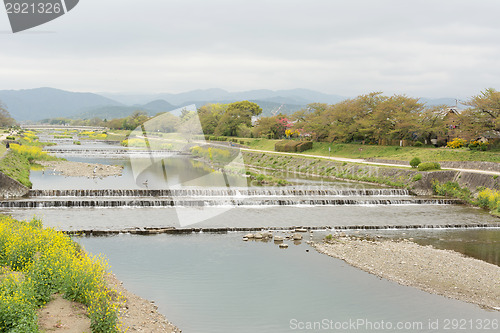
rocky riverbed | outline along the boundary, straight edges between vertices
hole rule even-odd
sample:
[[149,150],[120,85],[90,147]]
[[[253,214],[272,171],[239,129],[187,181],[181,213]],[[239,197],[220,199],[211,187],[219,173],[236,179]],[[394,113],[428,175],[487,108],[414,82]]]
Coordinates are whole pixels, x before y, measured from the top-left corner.
[[47,168],[53,169],[54,171],[59,172],[64,176],[77,177],[82,177],[99,178],[111,176],[117,176],[121,175],[124,166],[112,165],[107,165],[101,164],[89,163],[66,161],[38,161],[37,163]]
[[397,282],[403,285],[415,287],[428,292],[476,304],[500,311],[500,267],[472,258],[466,257],[459,253],[453,251],[436,249],[430,246],[422,246],[408,240],[396,241],[381,241],[364,239],[337,234],[333,238],[322,243],[313,243],[317,251],[345,261],[353,266],[383,278]]
[[121,294],[124,299],[120,306],[119,313],[120,320],[123,332],[139,332],[162,333],[180,333],[182,331],[171,323],[161,314],[157,311],[158,307],[151,301],[145,300],[125,289],[121,281],[118,280],[113,274],[109,274],[107,278],[109,286],[114,290]]

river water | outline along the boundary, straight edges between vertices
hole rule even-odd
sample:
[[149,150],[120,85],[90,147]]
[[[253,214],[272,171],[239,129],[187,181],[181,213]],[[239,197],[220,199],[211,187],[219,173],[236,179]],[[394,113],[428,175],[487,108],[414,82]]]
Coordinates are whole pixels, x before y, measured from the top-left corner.
[[[500,319],[499,312],[488,311],[474,305],[430,294],[381,279],[351,267],[340,260],[318,254],[303,242],[281,250],[272,242],[242,242],[242,233],[194,233],[196,234],[142,236],[126,234],[107,237],[86,237],[76,238],[89,252],[106,255],[114,272],[127,288],[141,296],[155,301],[162,313],[185,332],[201,333],[268,332],[304,331],[310,325],[321,325],[306,331],[406,331],[394,328],[398,325],[408,325],[406,330],[416,332],[449,332],[453,320],[464,320],[475,328]],[[99,230],[147,227],[183,226],[187,220],[190,227],[272,227],[309,226],[325,228],[339,226],[387,226],[426,225],[430,226],[496,224],[498,220],[481,210],[428,198],[418,203],[404,191],[383,190],[378,186],[309,178],[296,178],[293,185],[285,190],[276,188],[237,188],[238,194],[219,187],[216,194],[210,185],[220,181],[220,176],[210,168],[188,158],[167,158],[168,176],[156,166],[145,167],[140,175],[134,174],[130,159],[108,158],[101,155],[66,154],[67,160],[125,165],[123,175],[104,179],[70,178],[51,172],[33,171],[31,179],[38,196],[23,200],[42,203],[39,208],[13,207],[2,209],[19,219],[42,217],[44,225],[64,230],[94,229]],[[500,234],[498,229],[451,230],[446,228],[409,230],[389,230],[361,231],[367,234],[390,238],[414,238],[417,243],[456,250],[498,265],[500,253]],[[190,183],[191,192],[178,195],[150,198],[151,190],[171,188],[186,190],[178,183]],[[320,241],[330,231],[315,231],[309,239]],[[230,174],[230,182],[247,185],[245,180]],[[71,190],[88,189],[83,193],[63,192],[55,193],[45,190]],[[186,207],[186,200],[194,200],[202,206]],[[117,201],[117,207],[104,207],[102,202]],[[58,207],[50,207],[48,202],[66,202]],[[334,329],[350,323],[349,329]],[[469,327],[466,332],[484,332]],[[171,207],[161,206],[173,199]]]

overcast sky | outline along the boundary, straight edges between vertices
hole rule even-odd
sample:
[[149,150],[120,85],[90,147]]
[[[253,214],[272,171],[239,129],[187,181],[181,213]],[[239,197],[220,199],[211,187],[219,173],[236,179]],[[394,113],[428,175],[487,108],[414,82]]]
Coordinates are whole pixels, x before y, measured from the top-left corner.
[[467,98],[489,87],[500,89],[500,0],[417,0],[251,0],[80,0],[79,4],[67,14],[46,24],[21,33],[12,34],[5,9],[0,10],[0,89],[21,89],[45,86],[75,91],[106,92],[138,92],[142,93],[173,92],[210,88],[221,88],[231,91],[258,89],[281,89],[306,88],[344,96],[353,96],[374,91],[382,91],[387,94],[402,93],[416,97],[444,97]]

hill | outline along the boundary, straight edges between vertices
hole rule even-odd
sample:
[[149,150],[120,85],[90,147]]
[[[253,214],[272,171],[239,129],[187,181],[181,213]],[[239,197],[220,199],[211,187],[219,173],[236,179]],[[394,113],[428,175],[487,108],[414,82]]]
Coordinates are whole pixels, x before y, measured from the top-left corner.
[[[263,116],[270,116],[279,109],[278,113],[290,114],[298,110],[305,108],[307,104],[319,102],[323,103],[334,104],[345,99],[343,96],[327,94],[306,89],[279,90],[275,91],[266,89],[237,92],[231,92],[221,89],[201,89],[175,94],[168,93],[156,94],[103,94],[87,93],[66,91],[52,88],[37,88],[22,90],[0,90],[0,99],[7,107],[12,117],[19,121],[35,121],[43,119],[60,117],[89,119],[96,117],[103,119],[121,118],[129,115],[138,110],[154,115],[160,112],[171,111],[187,105],[194,104],[199,107],[208,103],[229,103],[244,100],[248,100],[259,104],[263,110]],[[455,99],[450,98],[434,99],[421,98],[421,102],[425,102],[428,106],[442,104],[455,105]]]
[[83,109],[88,108],[102,106],[117,106],[122,104],[111,99],[92,93],[73,92],[50,88],[35,88],[37,89],[15,90],[0,90],[0,99],[7,107],[12,117],[19,121],[24,121],[29,120],[33,121],[45,118],[51,118],[74,115]]
[[103,95],[126,104],[143,104],[149,101],[159,99],[163,99],[174,105],[185,105],[189,103],[196,103],[201,105],[200,101],[207,102],[231,102],[245,100],[271,101],[282,104],[283,103],[301,105],[317,102],[333,104],[345,99],[346,98],[338,95],[332,95],[306,89],[278,90],[275,91],[266,89],[237,92],[231,92],[221,89],[200,89],[176,94],[167,93],[153,94],[123,94],[101,93]]

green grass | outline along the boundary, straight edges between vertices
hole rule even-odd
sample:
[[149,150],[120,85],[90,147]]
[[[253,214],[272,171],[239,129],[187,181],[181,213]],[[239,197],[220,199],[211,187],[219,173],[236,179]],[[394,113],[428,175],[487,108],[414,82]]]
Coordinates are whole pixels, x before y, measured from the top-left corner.
[[[408,161],[415,157],[419,157],[423,161],[435,161],[439,162],[446,161],[487,161],[500,163],[500,151],[496,150],[488,151],[474,151],[467,148],[456,149],[423,147],[409,147],[387,146],[352,144],[335,144],[319,142],[314,142],[313,149],[299,154],[304,155],[315,155],[350,158],[371,158],[388,159]],[[280,140],[257,139],[243,139],[250,142],[249,148],[261,150],[274,151],[274,144]],[[331,147],[331,152],[327,149]]]
[[113,141],[121,141],[125,140],[127,136],[130,132],[129,130],[114,130],[111,132],[112,131],[108,131],[106,140]]
[[281,141],[281,140],[260,139],[248,139],[244,138],[246,139],[240,139],[249,142],[249,148],[254,149],[270,151],[274,151],[274,149],[275,143]]
[[29,179],[30,173],[30,164],[27,157],[18,154],[13,151],[9,151],[5,157],[0,160],[0,171],[6,175],[18,181],[27,187],[31,188],[32,184]]
[[6,146],[4,144],[0,144],[0,157],[4,155],[4,154],[7,150]]

